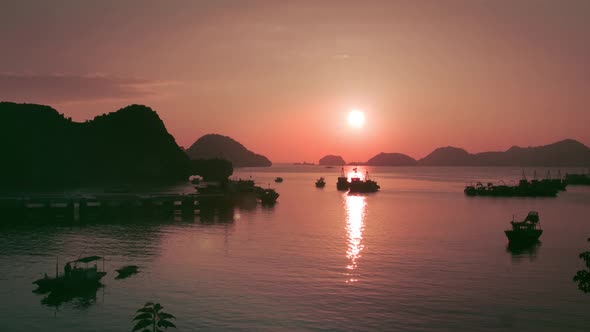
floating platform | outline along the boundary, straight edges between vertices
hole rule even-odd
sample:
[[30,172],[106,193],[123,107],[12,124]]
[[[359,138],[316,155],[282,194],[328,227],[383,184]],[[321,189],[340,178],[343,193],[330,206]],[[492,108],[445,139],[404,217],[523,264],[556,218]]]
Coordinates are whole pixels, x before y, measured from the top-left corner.
[[170,216],[177,215],[190,216],[199,215],[202,209],[214,209],[221,206],[226,206],[231,203],[232,197],[224,194],[151,194],[147,195],[123,194],[98,194],[96,195],[57,196],[39,196],[35,195],[23,196],[8,196],[0,197],[0,215],[5,219],[58,219],[68,221],[109,217],[129,217]]

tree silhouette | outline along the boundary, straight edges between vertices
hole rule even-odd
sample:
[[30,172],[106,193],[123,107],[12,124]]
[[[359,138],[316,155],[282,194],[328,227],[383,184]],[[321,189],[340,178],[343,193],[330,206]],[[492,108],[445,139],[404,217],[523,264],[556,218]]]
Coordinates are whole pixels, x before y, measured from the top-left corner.
[[191,160],[191,169],[192,175],[197,175],[202,176],[205,181],[216,181],[225,182],[233,173],[233,166],[231,162],[227,160],[216,158],[218,159],[203,159]]
[[[162,311],[163,307],[158,303],[147,302],[144,306],[137,311],[138,315],[132,321],[138,321],[134,327],[132,331],[153,332],[162,332],[168,328],[177,328],[169,319],[176,319],[176,317],[171,314]],[[151,329],[149,328],[151,325]]]
[[[578,283],[578,288],[582,291],[586,293],[590,293],[590,251],[586,251],[579,254],[579,258],[585,261],[587,269],[578,271],[576,275],[574,276],[573,280]],[[588,238],[588,242],[590,242],[590,238]]]

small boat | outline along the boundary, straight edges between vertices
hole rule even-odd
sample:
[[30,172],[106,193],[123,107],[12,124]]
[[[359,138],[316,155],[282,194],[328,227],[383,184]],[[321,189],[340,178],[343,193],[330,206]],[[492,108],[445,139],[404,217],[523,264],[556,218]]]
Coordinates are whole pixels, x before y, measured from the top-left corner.
[[[88,267],[88,263],[95,262],[104,259],[99,256],[89,256],[66,263],[63,276],[58,274],[58,267],[56,262],[56,277],[49,277],[46,273],[44,278],[33,281],[39,288],[35,291],[42,293],[52,291],[73,291],[82,290],[100,285],[100,281],[107,273],[99,269],[95,263],[93,267]],[[81,264],[86,264],[85,267],[78,266]]]
[[139,267],[134,265],[128,265],[118,269],[114,270],[118,273],[118,277],[117,275],[116,279],[123,279],[128,277],[139,272]]
[[326,182],[325,181],[324,177],[320,177],[317,181],[316,179],[315,185],[317,188],[321,188],[325,187]]
[[283,178],[281,177],[276,177],[274,181],[278,183],[283,182]]
[[269,205],[276,203],[276,201],[280,195],[273,189],[265,189],[258,187],[257,188],[256,195],[258,200],[260,200],[262,204]]
[[517,243],[522,244],[529,243],[533,243],[537,241],[543,232],[543,230],[538,227],[539,219],[538,212],[534,211],[530,211],[527,216],[524,220],[520,222],[512,220],[511,222],[512,229],[504,231],[510,243]]
[[349,189],[349,193],[366,193],[377,192],[381,187],[373,180],[369,179],[369,175],[367,170],[365,180],[362,180],[358,177],[351,178]]

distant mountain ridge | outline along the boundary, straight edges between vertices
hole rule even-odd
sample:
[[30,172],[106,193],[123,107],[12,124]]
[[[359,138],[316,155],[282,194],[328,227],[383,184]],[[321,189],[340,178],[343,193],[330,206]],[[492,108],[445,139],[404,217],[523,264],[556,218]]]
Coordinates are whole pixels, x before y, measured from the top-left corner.
[[230,137],[217,134],[208,134],[201,137],[185,151],[191,160],[219,158],[231,161],[234,167],[268,167],[273,164],[267,157],[253,152],[249,150],[240,143]]
[[48,106],[32,104],[21,104],[2,102],[0,106],[0,148],[2,152],[2,163],[0,163],[0,182],[7,185],[28,186],[62,186],[110,182],[118,183],[131,181],[152,182],[168,181],[186,179],[190,174],[190,161],[174,140],[155,111],[148,107],[140,105],[131,105],[115,112],[98,116],[92,120],[81,123],[75,122]]
[[437,149],[427,156],[418,161],[418,165],[429,166],[517,166],[521,167],[528,166],[542,166],[553,167],[564,166],[577,167],[590,165],[590,148],[575,140],[571,139],[566,139],[558,142],[542,146],[522,148],[523,147],[514,146],[503,152],[484,152],[472,154],[462,149],[454,147],[446,147]]
[[438,148],[422,159],[418,160],[401,153],[387,153],[381,152],[363,163],[355,162],[347,165],[390,166],[504,166],[527,167],[531,166],[560,167],[581,167],[590,166],[590,148],[574,139],[566,139],[548,145],[524,148],[516,146],[502,152],[484,152],[472,154],[461,148],[449,146]]

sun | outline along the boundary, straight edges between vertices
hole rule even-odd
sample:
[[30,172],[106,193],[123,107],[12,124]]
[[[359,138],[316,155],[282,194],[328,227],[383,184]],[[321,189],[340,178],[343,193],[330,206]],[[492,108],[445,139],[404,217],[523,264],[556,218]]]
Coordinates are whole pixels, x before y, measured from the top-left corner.
[[351,127],[357,128],[361,128],[364,126],[365,120],[365,116],[363,111],[358,109],[353,109],[349,112],[348,117],[348,122]]

